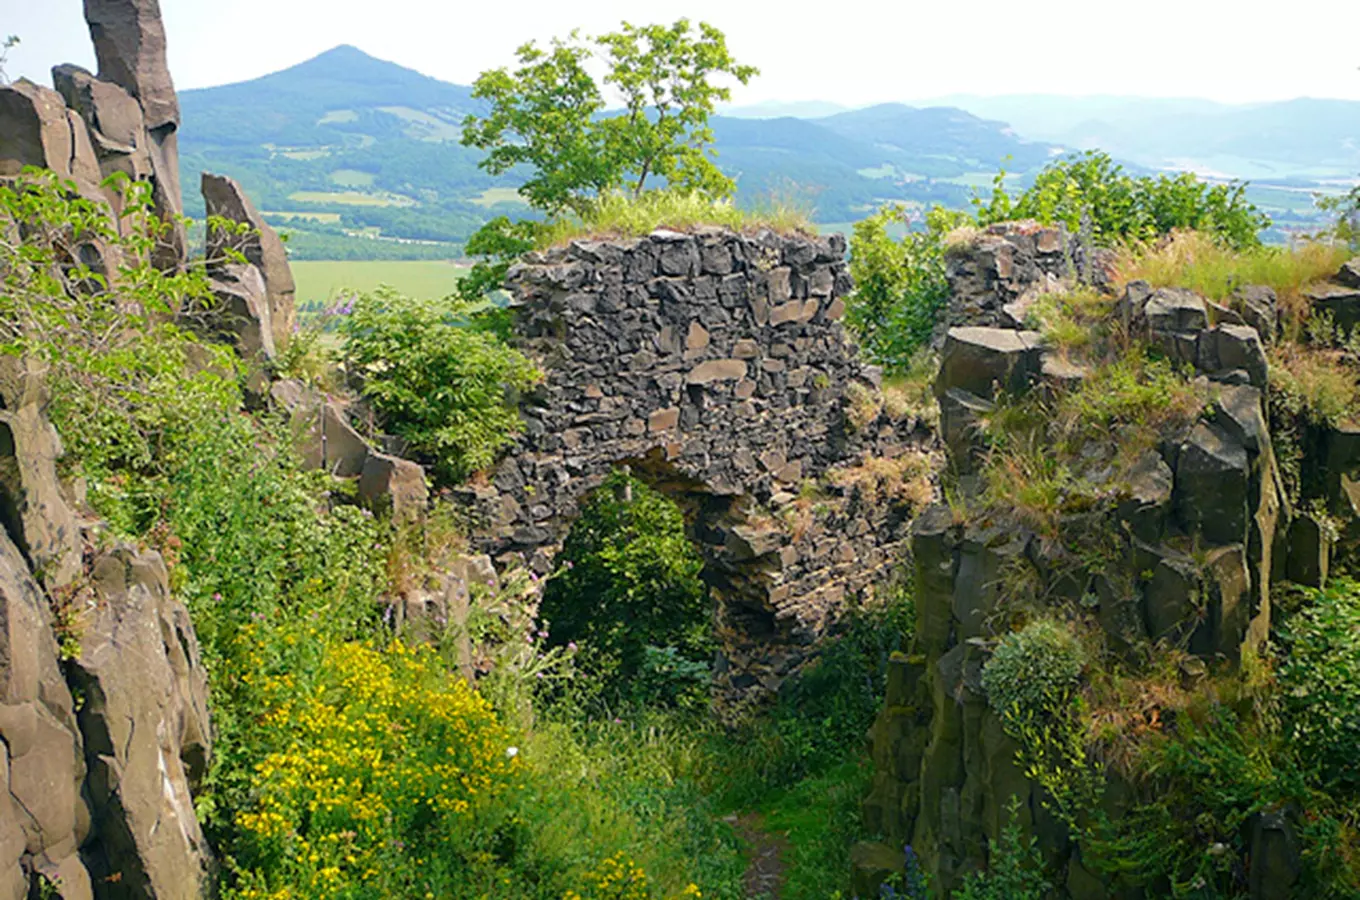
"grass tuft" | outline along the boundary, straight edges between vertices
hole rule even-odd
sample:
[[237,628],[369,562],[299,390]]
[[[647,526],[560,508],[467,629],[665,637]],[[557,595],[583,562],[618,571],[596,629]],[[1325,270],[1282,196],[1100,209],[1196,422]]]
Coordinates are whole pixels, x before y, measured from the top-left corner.
[[815,235],[818,231],[811,223],[808,210],[796,202],[771,198],[768,202],[750,209],[739,208],[730,201],[715,201],[696,193],[676,191],[650,191],[637,198],[619,194],[610,194],[596,199],[583,214],[569,216],[545,223],[537,242],[539,249],[562,245],[579,238],[618,238],[641,237],[661,228],[684,232],[704,226],[719,226],[742,232],[751,232],[765,228],[781,233]]

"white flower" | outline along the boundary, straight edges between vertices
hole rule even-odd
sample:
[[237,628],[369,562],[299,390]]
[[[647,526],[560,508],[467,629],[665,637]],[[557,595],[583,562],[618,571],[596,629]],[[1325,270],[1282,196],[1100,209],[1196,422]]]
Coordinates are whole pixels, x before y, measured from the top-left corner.
[[516,757],[519,751],[517,747],[511,746],[506,749],[506,758],[512,758]]

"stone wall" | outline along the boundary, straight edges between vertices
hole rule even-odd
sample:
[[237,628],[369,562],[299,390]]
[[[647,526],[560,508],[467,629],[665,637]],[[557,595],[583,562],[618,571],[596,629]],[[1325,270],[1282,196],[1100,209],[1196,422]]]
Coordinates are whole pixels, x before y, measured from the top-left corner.
[[849,600],[886,575],[900,555],[912,511],[908,502],[866,502],[872,478],[825,485],[816,503],[799,496],[802,486],[871,458],[895,458],[927,442],[911,417],[894,422],[884,414],[856,431],[846,423],[847,391],[876,389],[880,374],[861,363],[840,321],[849,284],[842,240],[706,229],[690,234],[662,230],[636,240],[581,241],[529,257],[509,273],[521,346],[545,369],[546,381],[521,403],[526,433],[485,485],[465,492],[482,517],[481,548],[502,557],[519,556],[544,573],[583,501],[613,468],[625,464],[679,500],[689,513],[692,533],[707,562],[705,576],[717,596],[726,653],[721,667],[732,689],[776,688]]

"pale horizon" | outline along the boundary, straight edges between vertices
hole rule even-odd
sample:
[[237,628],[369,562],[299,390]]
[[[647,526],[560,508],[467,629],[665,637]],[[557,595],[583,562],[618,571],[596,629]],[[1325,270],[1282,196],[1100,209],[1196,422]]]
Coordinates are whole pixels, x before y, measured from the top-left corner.
[[[1014,4],[985,0],[970,5],[968,22],[987,25],[970,31],[960,26],[956,7],[909,2],[890,9],[853,0],[835,18],[785,10],[775,18],[766,4],[696,0],[665,16],[637,16],[637,4],[608,0],[579,8],[539,1],[452,9],[434,0],[387,0],[380,13],[358,0],[163,0],[170,68],[179,91],[250,80],[298,64],[343,43],[444,81],[468,85],[485,69],[513,64],[515,48],[531,38],[543,42],[579,26],[586,34],[613,30],[625,18],[635,22],[670,21],[684,15],[724,30],[733,56],[762,70],[748,87],[734,86],[732,105],[831,103],[852,108],[892,102],[916,103],[959,95],[991,97],[1037,94],[1079,98],[1198,99],[1236,105],[1302,98],[1360,100],[1359,6],[1330,0],[1299,0],[1286,20],[1221,14],[1222,4],[1203,0],[1149,0],[1133,14],[1095,10],[1083,0],[1060,0],[1022,13]],[[50,67],[65,61],[95,68],[80,0],[51,0],[19,7],[0,17],[0,33],[18,35],[22,42],[10,52],[7,74],[50,85]]]

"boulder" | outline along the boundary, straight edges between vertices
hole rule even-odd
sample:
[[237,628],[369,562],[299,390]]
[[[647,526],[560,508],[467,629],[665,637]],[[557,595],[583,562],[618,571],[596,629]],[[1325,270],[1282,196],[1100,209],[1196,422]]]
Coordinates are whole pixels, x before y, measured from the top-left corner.
[[1148,450],[1127,473],[1125,489],[1121,491],[1118,509],[1119,519],[1127,524],[1132,534],[1141,540],[1151,543],[1157,541],[1163,533],[1166,517],[1171,508],[1175,475],[1158,452]]
[[197,900],[206,892],[211,856],[195,815],[192,794],[206,773],[211,749],[207,678],[187,609],[170,595],[167,570],[159,554],[123,545],[100,557],[93,566],[92,583],[97,600],[89,615],[71,678],[86,700],[78,713],[89,774],[87,789],[94,813],[93,841],[84,849],[95,882],[102,885],[115,877],[121,896]]
[[1208,327],[1208,312],[1204,299],[1191,291],[1179,288],[1159,288],[1150,295],[1142,309],[1142,317],[1149,331],[1155,334],[1175,332],[1200,332]]
[[4,533],[0,533],[0,764],[0,861],[0,895],[7,900],[41,896],[37,873],[60,885],[60,896],[72,900],[89,900],[92,896],[91,881],[78,853],[90,830],[90,812],[81,794],[86,772],[83,749],[72,697],[59,665],[60,651],[53,635],[47,601],[17,547]]
[[423,516],[428,500],[428,491],[423,468],[414,462],[374,451],[370,451],[362,467],[358,487],[358,497],[376,511],[388,511],[395,521],[407,522],[416,520]]
[[1167,640],[1174,644],[1184,643],[1199,626],[1205,613],[1199,574],[1193,558],[1167,552],[1158,562],[1144,592],[1144,603],[1147,633],[1154,640]]
[[1036,332],[984,327],[957,327],[948,329],[942,354],[941,368],[935,384],[936,395],[942,397],[951,389],[960,389],[983,399],[993,399],[999,391],[1013,394],[1025,391],[1041,371],[1041,335]]
[[1220,545],[1246,542],[1248,512],[1249,460],[1246,449],[1226,430],[1215,424],[1199,421],[1180,446],[1175,469],[1176,511],[1187,532],[1200,534],[1211,544]]
[[180,125],[180,108],[166,60],[166,38],[158,0],[84,0],[84,14],[94,47],[101,79],[119,85],[140,102],[148,129],[156,130]]
[[214,231],[208,235],[208,254],[210,258],[221,258],[228,247],[240,251],[251,264],[260,269],[267,292],[274,344],[280,350],[286,345],[296,324],[295,285],[288,263],[286,251],[276,232],[268,225],[238,183],[229,177],[204,173],[202,177],[202,191],[208,215],[220,217],[249,226],[251,232],[243,236],[229,235]]
[[208,272],[211,290],[216,306],[197,317],[190,325],[201,323],[210,337],[234,344],[243,359],[251,359],[259,355],[272,360],[277,354],[266,286],[259,269],[252,265],[235,263],[212,266]]
[[1231,372],[1235,370],[1246,371],[1250,385],[1264,389],[1268,376],[1268,365],[1261,339],[1255,328],[1245,325],[1219,325],[1200,334],[1198,345],[1197,365],[1200,370],[1210,373]]

